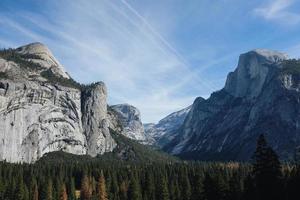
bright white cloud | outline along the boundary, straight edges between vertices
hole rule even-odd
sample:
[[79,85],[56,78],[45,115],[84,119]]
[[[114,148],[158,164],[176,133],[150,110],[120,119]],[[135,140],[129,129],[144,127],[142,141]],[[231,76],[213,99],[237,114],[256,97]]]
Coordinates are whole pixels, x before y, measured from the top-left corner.
[[297,24],[300,22],[300,14],[298,13],[293,12],[289,10],[291,7],[295,2],[295,0],[272,0],[266,5],[262,5],[264,6],[255,9],[254,12],[255,14],[260,16],[267,20],[277,21],[286,25],[290,25]]

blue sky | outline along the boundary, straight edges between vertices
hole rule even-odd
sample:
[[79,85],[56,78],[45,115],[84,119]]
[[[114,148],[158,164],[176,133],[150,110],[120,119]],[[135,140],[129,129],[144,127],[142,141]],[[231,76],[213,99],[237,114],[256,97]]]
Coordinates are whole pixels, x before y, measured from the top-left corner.
[[101,80],[105,82],[108,88],[110,104],[128,103],[140,108],[144,122],[155,122],[170,113],[190,105],[197,96],[209,97],[210,93],[223,87],[228,73],[236,67],[239,54],[257,48],[265,48],[277,50],[287,53],[292,57],[300,57],[300,2],[296,0],[152,0],[16,0],[0,0],[0,47],[17,47],[27,43],[39,41],[47,45],[73,78],[82,83],[88,83]]

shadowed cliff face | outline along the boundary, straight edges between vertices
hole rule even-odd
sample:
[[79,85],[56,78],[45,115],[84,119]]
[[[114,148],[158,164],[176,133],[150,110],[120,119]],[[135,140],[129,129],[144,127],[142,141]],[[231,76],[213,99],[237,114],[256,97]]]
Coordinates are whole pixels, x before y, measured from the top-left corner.
[[10,162],[34,162],[46,153],[54,151],[63,151],[75,154],[89,154],[93,156],[112,151],[116,145],[110,135],[108,125],[117,123],[108,121],[107,106],[106,100],[107,96],[107,92],[104,83],[98,83],[79,88],[79,84],[74,82],[65,72],[63,68],[54,57],[47,47],[39,43],[34,43],[17,49],[0,53],[0,151],[0,160],[6,160]]
[[241,55],[237,69],[233,72],[229,74],[224,89],[214,93],[206,100],[202,100],[196,99],[190,111],[183,124],[177,132],[177,137],[164,148],[169,152],[188,159],[213,160],[249,160],[255,148],[255,142],[259,134],[265,134],[269,142],[284,160],[292,159],[296,147],[300,145],[299,135],[300,131],[300,87],[299,82],[300,78],[300,74],[286,69],[285,61],[286,55],[277,52],[265,50],[255,50]]

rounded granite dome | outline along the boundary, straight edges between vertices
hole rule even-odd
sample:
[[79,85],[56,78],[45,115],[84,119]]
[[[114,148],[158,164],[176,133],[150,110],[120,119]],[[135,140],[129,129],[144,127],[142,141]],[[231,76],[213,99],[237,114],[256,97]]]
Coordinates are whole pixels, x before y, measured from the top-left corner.
[[290,57],[286,54],[278,51],[266,49],[255,49],[247,53],[251,53],[252,52],[257,54],[267,59],[268,60],[276,61],[277,60],[285,60],[289,58]]
[[32,58],[30,59],[31,61],[39,64],[43,67],[48,69],[52,68],[50,69],[56,74],[61,76],[65,78],[70,78],[68,74],[66,72],[64,68],[56,59],[52,53],[47,46],[39,42],[35,42],[37,43],[33,43],[23,46],[22,46],[16,49],[17,52],[24,55],[28,54],[30,55],[34,55],[40,58],[41,59],[35,58],[34,59]]

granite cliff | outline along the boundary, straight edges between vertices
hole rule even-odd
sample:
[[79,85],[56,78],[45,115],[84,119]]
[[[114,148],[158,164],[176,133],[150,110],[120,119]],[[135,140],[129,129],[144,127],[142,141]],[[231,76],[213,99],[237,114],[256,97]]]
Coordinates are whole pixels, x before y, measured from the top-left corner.
[[186,159],[215,160],[249,160],[255,148],[256,140],[259,134],[264,134],[272,147],[279,154],[281,159],[287,160],[292,159],[296,148],[300,145],[300,75],[300,60],[289,60],[285,54],[274,51],[262,49],[258,49],[245,53],[240,56],[238,65],[234,72],[229,73],[226,83],[224,88],[219,91],[212,93],[208,99],[197,98],[194,102],[182,126],[177,130],[176,137],[168,144],[163,148],[168,152]]
[[53,55],[47,47],[40,43],[34,43],[14,49],[1,50],[0,55],[0,160],[5,160],[11,162],[34,162],[48,152],[57,151],[63,151],[79,155],[88,154],[92,156],[106,152],[110,152],[115,148],[116,144],[110,134],[109,125],[116,126],[116,122],[110,120],[117,120],[110,115],[107,110],[107,90],[104,83],[100,82],[86,86],[81,85],[75,82],[65,71],[62,65],[55,59]]

